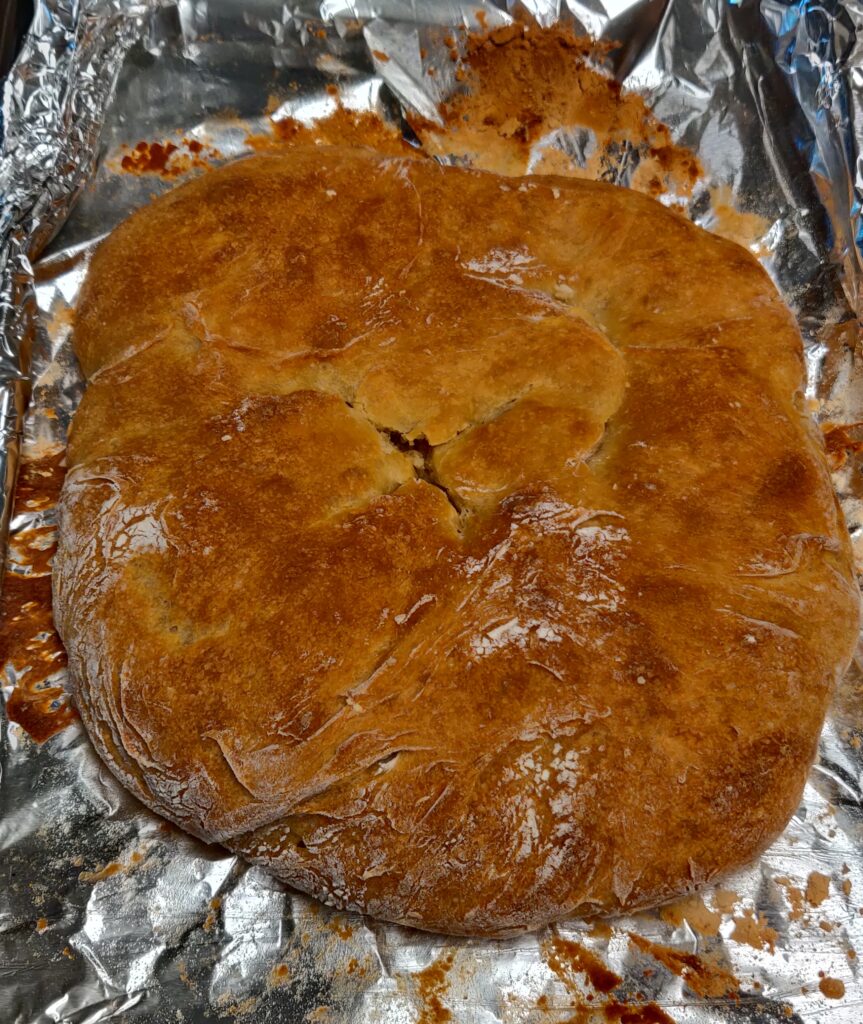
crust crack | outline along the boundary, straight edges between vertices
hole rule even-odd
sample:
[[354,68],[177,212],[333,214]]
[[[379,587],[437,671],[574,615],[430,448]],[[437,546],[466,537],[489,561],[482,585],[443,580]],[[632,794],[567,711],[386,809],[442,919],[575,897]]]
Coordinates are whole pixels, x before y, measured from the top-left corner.
[[425,437],[420,436],[410,441],[405,435],[394,429],[376,427],[395,449],[409,456],[413,465],[415,477],[439,489],[460,518],[464,518],[467,511],[456,492],[447,487],[438,476],[433,461],[435,446],[431,445]]

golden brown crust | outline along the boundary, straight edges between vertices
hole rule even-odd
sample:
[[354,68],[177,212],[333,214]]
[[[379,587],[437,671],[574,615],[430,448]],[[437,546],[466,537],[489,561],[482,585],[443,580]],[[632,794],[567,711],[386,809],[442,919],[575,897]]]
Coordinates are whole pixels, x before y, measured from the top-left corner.
[[90,736],[107,763],[146,803],[189,830],[261,861],[287,881],[338,906],[441,931],[502,935],[571,914],[659,902],[750,858],[784,826],[798,799],[834,681],[849,661],[859,613],[850,550],[817,438],[800,408],[801,342],[790,314],[750,255],[632,192],[575,180],[510,178],[323,146],[240,161],[169,193],[125,222],[95,254],[79,313],[75,345],[90,384],[73,427],[55,567],[56,614]]

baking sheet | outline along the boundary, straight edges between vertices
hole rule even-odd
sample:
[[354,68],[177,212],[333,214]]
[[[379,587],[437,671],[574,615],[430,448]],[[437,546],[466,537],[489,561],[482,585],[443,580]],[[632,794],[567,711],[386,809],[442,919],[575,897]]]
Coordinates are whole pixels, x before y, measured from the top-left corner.
[[[165,175],[123,173],[121,164],[140,140],[172,141],[194,174],[194,141],[207,159],[229,159],[250,149],[249,137],[268,131],[267,109],[308,121],[333,107],[326,85],[338,82],[345,106],[397,118],[399,103],[430,119],[454,81],[443,40],[451,29],[503,25],[518,13],[624,43],[609,55],[610,66],[703,161],[707,182],[685,201],[690,216],[711,229],[724,231],[723,206],[752,214],[748,239],[799,318],[807,347],[808,393],[822,424],[852,424],[863,417],[859,348],[863,175],[855,141],[863,128],[863,8],[859,3],[579,0],[535,0],[507,7],[453,0],[293,3],[175,0],[43,0],[24,52],[5,87],[0,175],[0,388],[1,477],[11,482],[24,404],[33,391],[19,448],[31,465],[59,453],[82,387],[69,343],[70,317],[92,248],[130,210],[178,180]],[[838,695],[800,808],[786,831],[758,862],[685,905],[613,921],[611,928],[579,921],[508,941],[452,940],[328,911],[216,848],[189,839],[140,808],[111,778],[74,722],[40,746],[4,715],[0,737],[0,1019],[11,1022],[276,1021],[623,1021],[652,1024],[666,1015],[679,1024],[772,1021],[863,1022],[863,857],[861,672],[855,666]],[[50,505],[37,501],[14,512],[7,569],[19,576],[45,572],[53,519]],[[860,465],[852,430],[834,432],[837,486],[859,555],[863,517]],[[611,993],[559,951],[574,938],[623,979]],[[4,708],[34,653],[0,650]],[[634,945],[631,934],[698,959],[699,968]],[[719,996],[723,972],[740,983],[736,996]],[[443,72],[429,77],[420,48]],[[39,685],[62,684],[62,668]]]

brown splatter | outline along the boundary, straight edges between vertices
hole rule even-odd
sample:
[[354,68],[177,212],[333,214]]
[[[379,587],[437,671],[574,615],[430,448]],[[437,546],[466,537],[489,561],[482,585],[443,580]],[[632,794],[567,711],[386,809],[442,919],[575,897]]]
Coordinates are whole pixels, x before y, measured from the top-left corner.
[[404,140],[395,127],[383,121],[374,113],[348,110],[339,103],[335,111],[310,125],[306,125],[291,117],[270,120],[272,130],[270,134],[251,134],[246,137],[246,144],[255,151],[265,151],[280,148],[286,144],[302,144],[339,145],[368,147],[387,155],[418,155],[417,150]]
[[777,936],[777,932],[767,924],[765,916],[750,909],[746,909],[742,916],[733,918],[735,927],[730,937],[734,941],[748,945],[758,950],[767,948],[772,955],[775,951],[775,943]]
[[48,926],[48,921],[45,917],[40,917],[36,923],[36,931],[40,934],[47,930]]
[[[143,851],[134,851],[130,854],[127,862],[113,861],[93,871],[84,871],[79,873],[78,878],[81,882],[95,883],[122,872],[130,872],[144,862],[144,856],[146,849],[146,844]],[[82,858],[77,858],[72,863],[82,864]]]
[[725,914],[730,914],[739,902],[740,898],[735,891],[718,888],[713,892],[713,903],[718,912]]
[[40,526],[19,531],[10,539],[8,556],[13,569],[22,569],[30,576],[50,576],[52,559],[56,546],[54,542],[54,526]]
[[[467,159],[472,165],[510,175],[525,174],[530,162],[532,171],[593,179],[606,175],[627,149],[635,149],[640,160],[631,182],[633,188],[652,193],[671,191],[688,197],[702,172],[695,154],[673,143],[669,129],[652,115],[641,96],[622,92],[619,83],[590,65],[607,53],[609,46],[575,36],[563,26],[549,29],[515,24],[468,37],[462,72],[466,87],[440,105],[441,125],[408,113],[408,120],[427,150],[434,155],[455,155]],[[549,146],[541,155],[533,151],[534,144],[559,128],[583,127],[594,132],[598,144],[583,166],[560,150]]]
[[178,962],[177,967],[179,979],[191,990],[197,992],[199,988],[189,975],[185,960],[181,958]]
[[268,979],[268,985],[272,988],[285,986],[291,984],[294,980],[291,973],[290,967],[285,963],[279,963],[271,969]]
[[119,873],[123,870],[123,865],[119,862],[114,861],[109,863],[103,867],[91,872],[87,871],[79,873],[78,880],[82,882],[93,883],[98,882],[113,876]]
[[804,896],[803,891],[788,878],[783,876],[775,878],[776,883],[785,889],[786,895],[791,908],[789,915],[789,920],[794,921],[799,920],[804,917]]
[[423,1004],[417,1024],[442,1024],[453,1019],[452,1012],[443,1004],[442,999],[448,989],[448,974],[453,964],[454,954],[450,954],[435,961],[415,976],[417,991]]
[[842,469],[848,461],[850,456],[863,451],[863,440],[855,435],[863,425],[859,420],[853,423],[823,423],[820,429],[824,435],[824,445],[827,450],[827,455],[832,469]]
[[374,57],[379,61],[385,63],[389,62],[390,58],[387,54],[382,51],[374,49],[371,52]]
[[847,951],[846,955],[848,960],[852,961],[857,958],[857,954],[855,949],[852,948]]
[[805,895],[807,903],[814,907],[820,906],[829,896],[829,886],[830,880],[828,876],[816,871],[810,873],[807,880]]
[[334,918],[329,922],[328,927],[341,939],[345,941],[350,939],[354,934],[354,927],[342,919]]
[[[0,649],[3,660],[14,669],[14,686],[7,703],[7,717],[22,727],[36,742],[42,743],[75,721],[77,716],[63,687],[46,683],[50,676],[66,665],[65,650],[54,628],[51,601],[51,561],[56,547],[53,526],[21,531],[10,540],[9,558],[0,596]],[[65,473],[64,452],[56,452],[43,458],[21,462],[13,506],[17,512],[46,510],[56,503]],[[13,682],[4,669],[3,675],[7,683]]]
[[698,895],[687,898],[661,908],[660,915],[662,920],[673,927],[679,927],[685,920],[693,930],[703,936],[717,936],[722,920],[721,913],[709,909]]
[[209,911],[203,924],[203,929],[208,932],[215,926],[222,903],[222,899],[216,895],[209,902]]
[[637,1006],[627,1003],[609,1002],[602,1009],[607,1020],[624,1024],[675,1024],[674,1020],[655,1003],[651,1002],[644,1005]]
[[168,162],[172,154],[176,152],[178,148],[176,144],[169,142],[163,143],[140,140],[121,160],[121,166],[124,171],[138,174],[145,173],[163,173],[167,170]]
[[612,926],[606,921],[601,919],[597,919],[591,922],[591,926],[587,933],[589,937],[604,940],[611,938],[613,931]]
[[726,186],[718,186],[710,189],[711,206],[710,213],[704,224],[710,231],[754,251],[758,257],[767,255],[767,250],[761,245],[761,241],[771,226],[771,222],[758,214],[735,209],[733,191]]
[[573,984],[573,975],[582,974],[586,976],[591,986],[599,992],[604,993],[610,992],[622,983],[622,978],[614,972],[596,955],[577,942],[556,935],[542,946],[548,965],[570,990]]
[[[64,329],[72,326],[74,322],[74,307],[63,305],[54,311],[48,322],[48,332],[53,337],[60,333]],[[51,409],[46,409],[41,411],[50,418],[56,418],[56,411]]]
[[60,954],[71,960],[75,960],[75,955],[68,945],[63,948]]
[[155,174],[165,178],[176,178],[194,169],[210,169],[213,161],[221,159],[222,154],[215,148],[193,138],[184,137],[175,142],[167,141],[163,142],[140,140],[132,149],[125,145],[120,147],[123,154],[118,165],[122,171],[135,174]]
[[223,1010],[225,1015],[233,1016],[242,1018],[251,1014],[257,1010],[259,1003],[259,997],[255,996],[249,996],[242,1000],[235,1002],[231,1002],[231,994],[226,994],[217,999],[217,1005]]
[[819,983],[819,989],[825,997],[832,999],[840,999],[844,997],[845,993],[845,986],[842,980],[824,976]]
[[740,981],[726,969],[701,957],[651,942],[644,938],[633,933],[628,933],[630,942],[637,948],[651,956],[676,975],[682,978],[692,991],[701,997],[717,998],[738,992],[740,988]]

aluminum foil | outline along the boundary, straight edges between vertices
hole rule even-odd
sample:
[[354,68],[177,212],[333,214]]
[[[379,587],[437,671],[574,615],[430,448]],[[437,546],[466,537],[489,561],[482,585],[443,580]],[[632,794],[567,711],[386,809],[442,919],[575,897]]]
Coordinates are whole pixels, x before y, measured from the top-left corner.
[[[245,151],[272,94],[293,117],[311,120],[333,105],[325,85],[337,80],[347,106],[396,118],[401,104],[431,118],[449,82],[424,75],[418,51],[443,47],[440,29],[505,24],[518,14],[623,43],[609,58],[617,78],[642,93],[679,141],[699,153],[709,179],[738,209],[758,215],[762,229],[750,241],[799,318],[806,344],[809,397],[821,422],[851,424],[863,418],[860,336],[863,164],[855,141],[863,132],[863,6],[858,0],[739,0],[529,0],[501,7],[479,0],[329,0],[281,3],[264,0],[41,0],[28,41],[4,88],[0,178],[0,505],[5,525],[16,461],[60,450],[83,386],[69,344],[69,320],[94,244],[132,209],[175,181],[118,171],[123,148],[143,139],[196,139],[226,160]],[[40,746],[5,716],[0,719],[0,1013],[2,1022],[213,1021],[235,1015],[256,1022],[423,1022],[655,1021],[658,1007],[678,1024],[784,1021],[859,1024],[863,1019],[863,915],[862,670],[855,664],[837,696],[802,803],[788,828],[759,861],[704,893],[704,904],[613,921],[611,929],[571,920],[552,931],[504,941],[453,940],[328,911],[215,847],[205,846],[159,821],[124,793],[93,753],[80,726],[73,724]],[[693,978],[633,946],[630,933],[700,958],[740,980],[736,996],[699,997]],[[585,975],[548,955],[553,937],[575,938],[624,979],[611,995],[602,995]],[[852,451],[834,477],[859,555],[863,557],[863,462]],[[20,555],[22,540],[37,530],[49,542],[52,508],[18,511],[11,519],[10,572],[35,571]],[[708,228],[718,228],[716,204],[702,188],[689,201],[689,214]],[[4,708],[26,654],[0,650]]]

